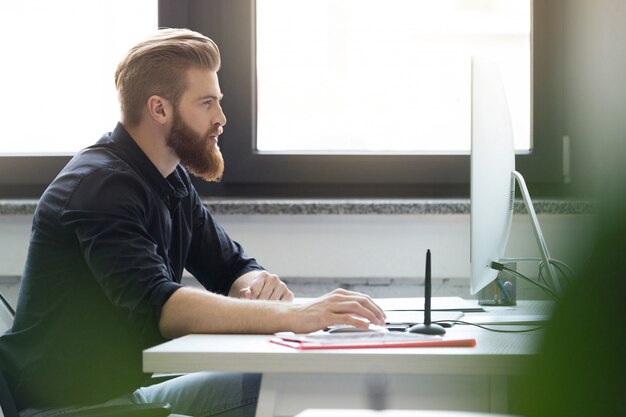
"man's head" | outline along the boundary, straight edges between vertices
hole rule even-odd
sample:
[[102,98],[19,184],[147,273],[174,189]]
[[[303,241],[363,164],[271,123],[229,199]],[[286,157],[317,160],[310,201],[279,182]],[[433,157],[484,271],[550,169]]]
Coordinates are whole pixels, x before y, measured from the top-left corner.
[[220,64],[219,50],[213,41],[199,33],[184,29],[163,29],[153,36],[133,47],[117,67],[115,80],[120,102],[123,124],[128,128],[138,127],[145,117],[155,116],[170,131],[165,134],[166,144],[189,170],[193,174],[208,180],[219,180],[223,171],[223,160],[217,144],[217,137],[226,121],[219,102],[222,97],[217,77]]

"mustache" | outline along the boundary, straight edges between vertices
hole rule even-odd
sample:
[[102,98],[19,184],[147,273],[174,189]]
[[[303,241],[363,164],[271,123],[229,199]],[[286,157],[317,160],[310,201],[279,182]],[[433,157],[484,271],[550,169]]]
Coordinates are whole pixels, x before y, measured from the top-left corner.
[[222,134],[223,132],[223,128],[224,127],[220,126],[219,127],[211,129],[209,131],[207,135],[208,136],[218,136]]

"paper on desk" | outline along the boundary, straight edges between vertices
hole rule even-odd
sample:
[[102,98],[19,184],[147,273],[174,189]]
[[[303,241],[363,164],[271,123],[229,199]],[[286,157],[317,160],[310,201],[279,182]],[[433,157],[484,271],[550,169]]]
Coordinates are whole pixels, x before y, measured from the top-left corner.
[[[484,308],[478,304],[476,300],[466,300],[459,297],[433,297],[431,300],[431,307],[432,311],[452,311],[475,312],[485,312]],[[375,298],[374,301],[385,311],[424,311],[424,297],[404,297],[402,298]],[[316,298],[304,297],[298,297],[294,300],[294,304],[307,304],[316,300]]]
[[[475,300],[465,300],[459,297],[433,297],[431,300],[431,307],[432,311],[452,311],[475,312],[485,311]],[[424,297],[412,297],[410,298],[375,298],[374,300],[384,311],[393,311],[424,310]]]
[[337,333],[332,333],[324,331],[312,332],[314,333],[299,334],[288,332],[283,332],[275,333],[275,336],[285,340],[303,342],[323,344],[350,343],[368,341],[388,341],[411,340],[440,340],[442,336],[435,336],[412,333],[392,332],[371,332],[367,331],[359,332]]
[[321,331],[307,334],[296,334],[289,332],[276,333],[274,337],[269,342],[301,350],[314,349],[368,348],[407,347],[472,347],[476,345],[474,339],[450,339],[440,336],[393,332],[384,333],[374,332],[331,333]]
[[465,317],[468,323],[484,325],[542,325],[549,321],[551,315],[527,315],[505,314],[472,314]]
[[[385,311],[387,324],[413,324],[424,323],[424,311],[406,311],[388,310]],[[453,321],[460,320],[464,315],[464,313],[459,311],[431,311],[431,322],[446,321]]]

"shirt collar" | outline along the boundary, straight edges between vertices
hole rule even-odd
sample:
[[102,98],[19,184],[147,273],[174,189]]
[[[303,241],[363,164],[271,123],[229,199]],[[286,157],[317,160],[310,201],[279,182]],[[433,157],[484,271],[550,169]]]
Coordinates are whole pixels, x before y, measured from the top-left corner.
[[119,151],[120,157],[130,164],[151,186],[169,205],[176,205],[180,199],[189,195],[189,191],[185,183],[181,178],[179,170],[183,169],[179,165],[166,179],[160,172],[127,131],[121,123],[118,123],[113,131],[99,140],[98,145],[109,145],[114,149]]

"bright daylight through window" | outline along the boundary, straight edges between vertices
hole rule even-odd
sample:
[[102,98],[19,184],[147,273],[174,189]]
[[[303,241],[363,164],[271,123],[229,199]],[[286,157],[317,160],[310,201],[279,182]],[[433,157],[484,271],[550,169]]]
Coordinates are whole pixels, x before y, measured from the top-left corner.
[[0,68],[0,79],[4,80],[0,112],[3,124],[3,133],[0,142],[0,155],[36,155],[72,154],[84,147],[91,145],[104,133],[113,129],[119,117],[118,105],[114,83],[114,73],[117,63],[130,47],[157,28],[157,0],[15,0],[0,2],[0,14],[3,22],[0,26],[3,59]]
[[516,150],[527,151],[531,148],[531,0],[360,0],[256,0],[257,76],[257,149],[262,152],[365,153],[401,152],[450,154],[469,153],[471,124],[471,56],[476,55],[489,57],[499,63],[506,88],[513,124]]

